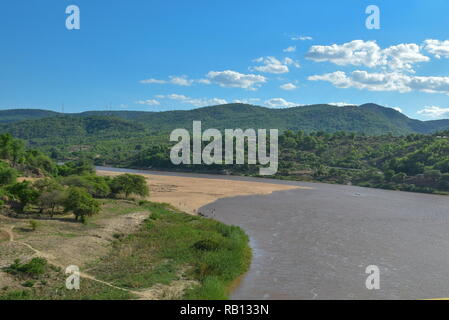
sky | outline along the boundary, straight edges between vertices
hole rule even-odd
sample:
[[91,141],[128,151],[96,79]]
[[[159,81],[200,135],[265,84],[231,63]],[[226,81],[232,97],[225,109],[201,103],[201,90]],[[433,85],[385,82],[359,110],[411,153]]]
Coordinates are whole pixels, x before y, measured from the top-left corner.
[[[259,0],[236,1],[196,0],[145,0],[123,1],[87,0],[55,1],[3,0],[0,11],[0,109],[35,108],[69,112],[80,112],[88,110],[131,110],[158,111],[186,109],[225,103],[240,102],[275,108],[324,103],[342,105],[372,102],[399,110],[410,117],[425,120],[449,118],[449,0],[397,0],[393,1],[375,0],[316,0],[312,1],[290,0],[277,1]],[[80,28],[69,30],[66,25],[66,9],[70,4],[79,7]],[[375,4],[379,10],[380,29],[368,29],[366,8]]]

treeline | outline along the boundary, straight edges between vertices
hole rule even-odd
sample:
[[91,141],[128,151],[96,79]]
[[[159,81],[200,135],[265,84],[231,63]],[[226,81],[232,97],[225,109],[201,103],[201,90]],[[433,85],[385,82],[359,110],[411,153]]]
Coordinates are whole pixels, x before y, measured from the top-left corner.
[[73,213],[76,219],[85,222],[86,218],[99,212],[100,206],[98,199],[122,197],[128,198],[133,195],[142,196],[148,196],[149,190],[145,178],[141,176],[128,174],[120,175],[113,178],[97,176],[92,161],[83,159],[62,164],[58,164],[40,151],[26,149],[23,142],[14,138],[8,134],[2,134],[0,138],[0,211],[7,214],[45,214],[51,216],[67,213]]
[[[449,192],[449,130],[431,135],[412,134],[404,136],[394,136],[390,134],[378,136],[372,136],[342,131],[334,133],[328,133],[323,131],[308,133],[301,131],[294,131],[288,130],[279,136],[279,169],[276,178],[296,180],[317,181],[344,184],[350,184],[380,188],[422,192],[437,192],[442,193]],[[198,171],[205,171],[232,174],[257,175],[259,171],[259,165],[186,165],[176,166],[172,164],[169,157],[171,147],[165,143],[152,146],[131,154],[125,164],[122,160],[121,165],[138,168]],[[105,162],[114,165],[119,163]]]

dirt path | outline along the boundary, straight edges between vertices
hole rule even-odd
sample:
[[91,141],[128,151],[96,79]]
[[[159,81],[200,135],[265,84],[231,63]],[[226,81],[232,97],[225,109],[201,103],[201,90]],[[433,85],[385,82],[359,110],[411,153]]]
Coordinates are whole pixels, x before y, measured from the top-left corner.
[[[114,284],[99,279],[92,275],[88,274],[84,272],[80,272],[79,275],[82,278],[88,279],[102,284],[110,287],[116,289],[128,292],[135,295],[142,300],[153,300],[157,298],[156,293],[158,289],[148,289],[140,291],[131,290],[113,285]],[[15,240],[13,229],[14,229],[14,225],[13,227],[0,229],[0,231],[3,231],[9,235],[9,242],[11,242],[22,245],[34,252],[37,257],[45,258],[49,263],[64,270],[66,267],[56,261],[54,256],[50,254],[41,251],[35,248],[26,242],[20,241]]]

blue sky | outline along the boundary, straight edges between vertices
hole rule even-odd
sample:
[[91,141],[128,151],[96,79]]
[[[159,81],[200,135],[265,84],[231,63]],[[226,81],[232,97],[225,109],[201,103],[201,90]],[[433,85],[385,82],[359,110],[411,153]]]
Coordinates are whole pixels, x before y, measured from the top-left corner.
[[[329,1],[207,0],[184,1],[178,0],[166,1],[102,1],[98,0],[42,1],[4,0],[0,12],[0,38],[2,42],[0,53],[0,109],[21,108],[41,108],[61,111],[62,104],[66,113],[90,110],[141,110],[156,111],[194,108],[199,106],[238,101],[279,108],[295,105],[322,103],[345,103],[358,104],[373,102],[400,109],[411,118],[430,119],[449,118],[449,2],[444,0],[372,1],[355,0]],[[380,8],[380,30],[370,30],[365,27],[365,8],[372,3]],[[66,30],[66,6],[73,4],[80,8],[81,30]]]

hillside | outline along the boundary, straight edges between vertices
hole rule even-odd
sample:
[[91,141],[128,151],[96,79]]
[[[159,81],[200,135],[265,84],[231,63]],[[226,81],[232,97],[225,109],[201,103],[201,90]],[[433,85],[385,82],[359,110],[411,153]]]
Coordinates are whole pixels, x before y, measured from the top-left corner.
[[[229,128],[277,128],[282,131],[287,130],[302,130],[306,132],[319,131],[331,132],[342,131],[357,132],[372,135],[390,133],[397,135],[416,133],[431,133],[449,128],[449,120],[422,121],[409,118],[400,112],[374,104],[365,104],[358,107],[354,106],[338,107],[324,104],[304,106],[282,109],[275,109],[243,104],[228,104],[181,111],[150,112],[136,111],[90,111],[77,114],[62,114],[50,111],[36,110],[10,110],[0,111],[0,132],[10,132],[21,138],[32,139],[48,136],[48,132],[37,130],[35,128],[51,127],[52,134],[65,135],[80,135],[79,131],[72,127],[86,126],[90,127],[101,118],[107,118],[107,122],[116,119],[126,120],[130,126],[138,126],[133,129],[140,130],[144,128],[153,132],[168,132],[176,128],[190,128],[193,120],[202,120],[204,127],[211,127],[220,129]],[[65,126],[57,125],[53,127],[56,121],[63,121]],[[124,122],[119,122],[117,130],[121,130]],[[126,132],[130,132],[133,128],[126,127]],[[90,131],[98,136],[99,132]],[[83,120],[83,124],[78,123]]]
[[61,114],[53,111],[36,109],[12,109],[10,110],[0,110],[0,123],[9,123],[27,120],[35,119],[39,119],[51,117],[56,116]]

